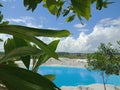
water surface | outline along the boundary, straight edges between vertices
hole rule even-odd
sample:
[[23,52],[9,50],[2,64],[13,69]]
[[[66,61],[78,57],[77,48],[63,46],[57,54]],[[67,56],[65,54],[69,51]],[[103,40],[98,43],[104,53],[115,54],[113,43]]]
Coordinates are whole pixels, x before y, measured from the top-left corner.
[[[102,78],[100,74],[100,73],[93,71],[88,71],[87,69],[83,68],[77,68],[67,67],[63,67],[53,66],[55,67],[51,66],[41,66],[39,69],[39,73],[44,74],[42,75],[49,74],[55,74],[56,76],[56,78],[54,82],[57,86],[61,87],[62,86],[74,86],[83,85],[87,85],[99,83],[102,83]],[[118,86],[120,85],[120,76],[112,75],[110,76],[109,76],[107,84],[110,84]]]

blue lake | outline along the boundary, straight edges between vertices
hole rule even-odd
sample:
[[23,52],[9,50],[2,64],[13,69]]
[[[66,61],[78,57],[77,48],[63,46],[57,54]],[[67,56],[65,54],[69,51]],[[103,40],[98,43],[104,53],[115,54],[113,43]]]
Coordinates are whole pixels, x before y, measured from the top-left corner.
[[[87,69],[83,68],[79,68],[65,67],[45,66],[41,66],[39,69],[39,73],[44,74],[42,75],[49,74],[55,74],[56,76],[56,78],[54,82],[58,87],[65,86],[73,86],[82,85],[86,85],[98,83],[102,83],[102,78],[100,74],[100,73],[93,71],[88,71]],[[112,75],[110,76],[109,76],[107,84],[111,84],[113,85],[120,86],[120,76]]]

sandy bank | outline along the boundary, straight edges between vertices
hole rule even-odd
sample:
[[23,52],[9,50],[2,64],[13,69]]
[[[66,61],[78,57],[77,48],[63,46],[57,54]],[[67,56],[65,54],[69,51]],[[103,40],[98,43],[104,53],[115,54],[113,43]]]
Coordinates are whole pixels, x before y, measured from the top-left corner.
[[[63,66],[72,67],[85,68],[83,67],[87,66],[87,60],[85,59],[77,59],[63,58],[59,58],[59,60],[53,59],[55,58],[51,58],[43,64],[41,65],[44,66]],[[25,69],[25,67],[22,62],[23,61],[18,61],[16,62],[20,67],[24,67]],[[32,67],[32,63],[31,61],[31,65]]]
[[63,58],[59,58],[59,60],[56,60],[52,58],[51,57],[48,61],[43,64],[43,65],[56,66],[63,66],[74,67],[85,68],[83,67],[87,66],[87,62],[86,59],[77,59]]
[[[104,88],[103,84],[91,84],[93,85],[80,86],[75,86],[77,87],[73,86],[62,86],[61,89],[64,90],[104,90]],[[120,87],[111,85],[106,85],[106,89],[109,90],[120,90]]]

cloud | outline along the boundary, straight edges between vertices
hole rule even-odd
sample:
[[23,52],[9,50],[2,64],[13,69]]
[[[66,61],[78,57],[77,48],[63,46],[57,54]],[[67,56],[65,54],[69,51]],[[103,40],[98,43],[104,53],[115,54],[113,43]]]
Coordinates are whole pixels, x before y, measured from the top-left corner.
[[82,25],[83,24],[75,24],[74,27],[77,28],[83,28],[87,25],[86,24]]
[[88,34],[86,34],[83,32],[80,33],[78,38],[76,40],[75,38],[71,36],[72,37],[67,37],[66,39],[62,40],[61,41],[58,47],[57,51],[63,52],[67,51],[66,52],[78,53],[83,52],[91,52],[95,51],[100,44],[101,42],[106,43],[110,42],[114,45],[116,45],[116,41],[120,40],[120,34],[119,36],[120,30],[120,18],[114,19],[106,18],[108,19],[104,19],[102,20],[96,25],[95,26],[93,29],[92,33]]
[[44,26],[41,24],[34,23],[36,22],[35,18],[28,16],[22,16],[24,17],[16,18],[10,18],[4,19],[10,22],[11,23],[19,24],[20,25],[21,24],[25,26],[37,28],[42,28]]

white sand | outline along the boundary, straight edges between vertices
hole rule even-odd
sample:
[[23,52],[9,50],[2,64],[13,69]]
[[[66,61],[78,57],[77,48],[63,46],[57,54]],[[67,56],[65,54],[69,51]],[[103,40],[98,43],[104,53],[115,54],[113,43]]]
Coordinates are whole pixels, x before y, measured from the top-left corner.
[[87,62],[86,59],[75,59],[63,58],[59,58],[59,60],[56,60],[52,58],[50,58],[47,62],[42,65],[56,66],[65,66],[72,67],[85,68],[83,67],[87,66]]
[[[73,86],[62,86],[61,89],[64,90],[104,90],[104,88],[103,84],[91,84],[93,85],[80,86],[75,86],[77,87]],[[120,87],[111,85],[106,85],[106,89],[109,90],[120,90]]]
[[[87,66],[87,62],[86,59],[75,59],[63,58],[59,58],[59,60],[53,59],[55,58],[51,58],[43,64],[41,65],[46,66],[65,66],[72,67],[85,68],[83,67]],[[21,67],[25,67],[22,62],[23,61],[16,61],[17,64]],[[31,65],[32,67],[32,63],[31,61]]]

